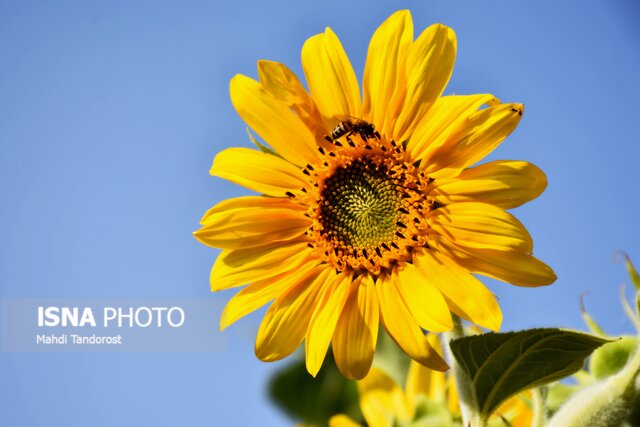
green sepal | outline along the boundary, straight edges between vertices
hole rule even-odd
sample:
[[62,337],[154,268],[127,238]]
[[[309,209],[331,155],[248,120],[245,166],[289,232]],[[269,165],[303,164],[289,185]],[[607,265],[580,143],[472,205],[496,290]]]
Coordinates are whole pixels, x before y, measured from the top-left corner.
[[613,342],[596,350],[593,354],[589,361],[589,372],[598,379],[608,377],[615,374],[624,368],[629,358],[638,345],[638,341],[635,337],[629,336],[624,336],[619,341]]
[[625,259],[625,265],[631,280],[636,290],[640,291],[640,275],[634,266],[630,259],[626,253],[622,253],[622,255]]
[[597,322],[592,318],[586,309],[585,305],[584,300],[585,295],[583,294],[580,299],[580,304],[581,314],[585,322],[591,333],[598,335],[605,336],[607,335]]
[[259,150],[265,153],[281,157],[276,151],[258,141],[253,135],[248,127],[247,126],[246,130],[250,140],[254,145],[256,145]]

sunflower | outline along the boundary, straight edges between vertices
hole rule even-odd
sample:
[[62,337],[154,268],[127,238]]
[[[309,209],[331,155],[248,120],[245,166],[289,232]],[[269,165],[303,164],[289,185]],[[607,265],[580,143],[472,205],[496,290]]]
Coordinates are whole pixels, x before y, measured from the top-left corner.
[[447,363],[428,343],[424,330],[438,332],[452,329],[451,312],[490,330],[499,330],[503,316],[494,296],[472,273],[478,273],[520,286],[550,285],[556,278],[551,268],[532,256],[532,239],[522,224],[504,209],[514,208],[538,196],[546,186],[546,176],[534,165],[521,161],[496,161],[471,167],[498,146],[516,127],[524,111],[522,104],[504,104],[491,95],[441,96],[453,70],[457,41],[453,30],[438,23],[429,27],[414,41],[412,20],[409,11],[396,11],[375,31],[369,46],[361,93],[355,73],[340,42],[331,28],[307,40],[302,49],[302,63],[309,92],[290,69],[278,62],[258,61],[259,82],[243,75],[234,76],[229,84],[232,103],[243,120],[271,147],[257,143],[261,149],[227,148],[215,157],[210,173],[256,191],[259,195],[235,198],[218,203],[205,214],[195,237],[206,245],[223,249],[210,272],[213,292],[247,285],[230,300],[221,316],[221,329],[273,300],[258,330],[255,347],[257,358],[271,362],[289,356],[304,340],[308,372],[317,375],[330,344],[341,373],[350,378],[363,378],[371,367],[380,323],[401,349],[419,363],[437,370],[447,370]]

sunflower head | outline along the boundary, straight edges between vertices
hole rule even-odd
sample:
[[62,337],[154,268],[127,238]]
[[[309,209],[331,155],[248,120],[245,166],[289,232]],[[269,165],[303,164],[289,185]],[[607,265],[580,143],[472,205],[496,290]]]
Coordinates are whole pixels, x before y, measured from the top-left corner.
[[344,142],[334,140],[335,148],[330,151],[320,148],[321,158],[320,166],[314,167],[308,164],[304,171],[308,177],[311,190],[291,198],[309,207],[307,214],[313,223],[306,234],[312,239],[309,247],[316,249],[319,257],[339,271],[351,270],[358,274],[371,274],[378,276],[382,273],[391,272],[398,263],[410,261],[412,251],[426,244],[426,222],[421,221],[436,201],[425,196],[429,178],[414,165],[405,161],[404,148],[393,140],[389,141],[374,135],[347,135]]
[[387,19],[375,32],[370,43],[362,83],[362,95],[354,71],[336,35],[330,29],[307,40],[302,49],[302,63],[308,88],[283,64],[266,61],[258,62],[259,81],[238,74],[231,81],[231,101],[241,117],[272,148],[260,150],[229,148],[215,156],[211,173],[262,194],[223,201],[206,213],[195,236],[205,244],[223,249],[211,272],[211,284],[214,291],[247,285],[230,300],[220,320],[222,328],[271,301],[256,338],[256,355],[267,362],[288,356],[304,341],[308,371],[315,376],[331,343],[338,366],[347,377],[363,378],[372,363],[380,323],[399,346],[417,362],[437,370],[446,370],[447,364],[428,341],[424,331],[445,331],[452,327],[451,312],[487,329],[498,330],[503,317],[494,296],[472,273],[481,274],[520,286],[544,286],[555,281],[554,271],[532,256],[532,239],[522,224],[504,209],[514,208],[538,196],[546,186],[546,177],[535,165],[522,161],[498,161],[474,165],[500,144],[516,127],[525,109],[521,104],[504,104],[490,94],[441,96],[453,70],[456,51],[456,36],[451,29],[436,23],[414,38],[410,12],[400,10]]

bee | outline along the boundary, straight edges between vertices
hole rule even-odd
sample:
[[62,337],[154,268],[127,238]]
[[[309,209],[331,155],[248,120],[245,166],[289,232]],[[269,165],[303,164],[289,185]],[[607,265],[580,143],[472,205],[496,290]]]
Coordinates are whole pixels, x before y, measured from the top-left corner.
[[331,135],[324,136],[329,142],[333,142],[338,139],[344,136],[351,145],[353,145],[351,141],[350,136],[357,133],[363,139],[375,138],[379,140],[380,134],[375,129],[374,125],[363,120],[349,117],[345,117],[340,121],[331,133]]

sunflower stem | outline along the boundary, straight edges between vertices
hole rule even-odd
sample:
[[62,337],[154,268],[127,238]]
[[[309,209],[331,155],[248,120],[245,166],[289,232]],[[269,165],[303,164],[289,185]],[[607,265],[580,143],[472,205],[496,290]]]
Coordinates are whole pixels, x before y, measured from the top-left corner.
[[543,427],[546,423],[546,402],[548,391],[547,386],[543,386],[538,388],[534,388],[532,391],[533,400],[532,398],[533,419],[531,425],[533,427]]
[[455,378],[459,393],[461,413],[464,427],[486,427],[486,422],[481,418],[475,393],[471,379],[458,363],[453,355],[450,346],[450,342],[455,339],[461,338],[465,336],[462,320],[456,315],[452,313],[452,317],[454,326],[453,330],[445,334],[445,340],[447,344],[448,356],[451,363],[452,372]]

